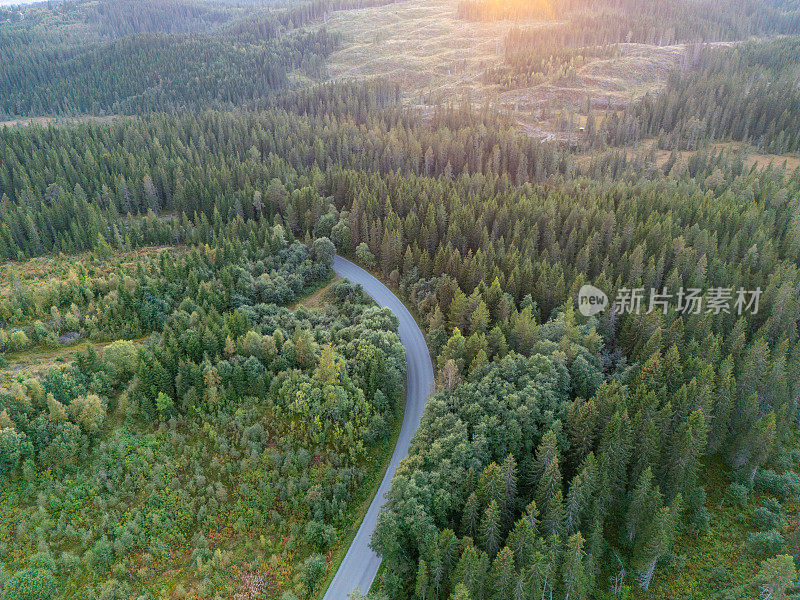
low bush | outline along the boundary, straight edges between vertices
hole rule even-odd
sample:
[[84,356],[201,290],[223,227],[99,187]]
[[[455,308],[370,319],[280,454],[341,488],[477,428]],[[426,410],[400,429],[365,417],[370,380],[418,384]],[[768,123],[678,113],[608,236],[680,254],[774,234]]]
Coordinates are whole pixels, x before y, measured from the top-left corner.
[[746,545],[747,551],[751,554],[758,556],[775,556],[784,548],[784,540],[780,533],[774,529],[768,531],[752,533],[748,535]]
[[738,483],[731,483],[728,487],[726,497],[736,507],[742,509],[747,506],[749,495],[749,491],[747,487]]

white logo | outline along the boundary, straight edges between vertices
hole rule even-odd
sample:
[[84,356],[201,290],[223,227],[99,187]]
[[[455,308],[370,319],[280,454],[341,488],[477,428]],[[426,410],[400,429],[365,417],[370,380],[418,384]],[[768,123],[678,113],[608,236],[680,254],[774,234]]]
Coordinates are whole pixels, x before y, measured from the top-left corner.
[[578,296],[578,308],[580,313],[584,316],[593,316],[603,311],[607,307],[609,302],[608,297],[603,291],[591,285],[586,284],[580,288]]

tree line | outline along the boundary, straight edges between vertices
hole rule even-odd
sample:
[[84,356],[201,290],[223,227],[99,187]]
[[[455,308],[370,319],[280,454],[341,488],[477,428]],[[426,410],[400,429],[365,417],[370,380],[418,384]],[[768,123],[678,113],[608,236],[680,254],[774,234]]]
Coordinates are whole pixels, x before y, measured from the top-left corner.
[[118,3],[105,0],[98,2],[62,2],[52,6],[41,4],[27,10],[25,20],[10,20],[0,26],[0,61],[5,66],[0,77],[0,114],[11,116],[137,114],[154,111],[271,105],[277,92],[291,86],[291,75],[299,73],[312,78],[320,78],[325,58],[339,45],[339,37],[318,26],[331,12],[383,4],[384,0],[320,0],[288,4],[240,6],[228,3],[164,2],[157,0]]
[[800,53],[800,38],[793,36],[766,42],[753,42],[726,48],[693,48],[682,61],[682,68],[672,73],[664,90],[660,93],[648,95],[622,113],[612,113],[592,135],[594,143],[624,144],[638,139],[651,137],[658,138],[659,148],[680,150],[695,150],[708,141],[727,140],[746,142],[768,153],[781,154],[796,152],[800,146],[800,97],[796,85],[796,66]]

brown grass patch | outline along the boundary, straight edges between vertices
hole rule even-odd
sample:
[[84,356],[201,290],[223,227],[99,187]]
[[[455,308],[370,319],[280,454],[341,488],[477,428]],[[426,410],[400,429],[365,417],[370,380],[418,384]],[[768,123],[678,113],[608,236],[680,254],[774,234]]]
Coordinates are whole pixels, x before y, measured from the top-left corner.
[[332,286],[342,278],[337,275],[325,285],[321,288],[302,299],[289,306],[289,309],[293,311],[302,306],[308,309],[319,310],[324,310],[330,303],[329,293]]
[[567,114],[582,112],[589,97],[602,116],[602,107],[621,107],[648,92],[659,90],[685,50],[683,45],[658,47],[644,44],[620,44],[614,57],[589,57],[567,77],[552,77],[532,86],[510,89],[489,83],[484,76],[487,68],[504,64],[504,38],[512,27],[551,27],[560,23],[556,20],[507,20],[472,22],[458,18],[459,0],[409,0],[404,2],[366,9],[336,13],[327,23],[328,28],[344,35],[344,47],[329,58],[329,78],[333,80],[366,79],[387,77],[401,85],[405,104],[426,114],[438,103],[459,103],[468,98],[476,107],[488,104],[501,111],[509,112],[526,132],[540,138],[567,138],[579,125],[565,122]]

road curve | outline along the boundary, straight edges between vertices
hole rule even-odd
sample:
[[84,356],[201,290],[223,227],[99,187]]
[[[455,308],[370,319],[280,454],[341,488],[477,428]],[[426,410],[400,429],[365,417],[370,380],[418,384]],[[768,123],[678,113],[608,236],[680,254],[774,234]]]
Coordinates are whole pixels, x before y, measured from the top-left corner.
[[379,488],[356,535],[322,600],[347,600],[351,592],[358,587],[364,593],[368,592],[380,566],[380,558],[370,549],[369,544],[393,476],[401,460],[408,456],[410,442],[419,425],[427,399],[433,390],[433,368],[428,348],[423,334],[408,309],[384,284],[363,269],[341,257],[336,255],[333,268],[338,275],[362,286],[378,305],[389,308],[399,319],[399,336],[406,350],[407,371],[405,412],[399,437],[389,465]]

